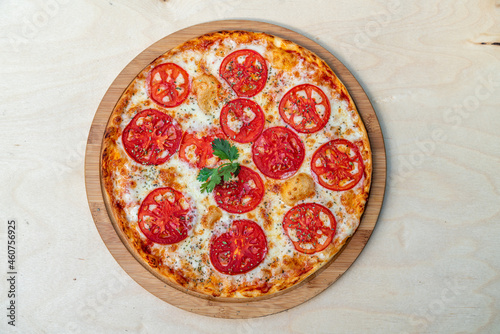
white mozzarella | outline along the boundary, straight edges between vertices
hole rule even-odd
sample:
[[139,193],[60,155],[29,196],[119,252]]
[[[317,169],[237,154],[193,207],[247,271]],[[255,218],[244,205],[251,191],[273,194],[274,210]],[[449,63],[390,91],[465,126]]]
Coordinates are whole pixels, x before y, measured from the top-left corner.
[[[208,211],[208,207],[216,205],[212,194],[201,193],[200,188],[201,184],[197,179],[199,170],[178,159],[177,153],[168,161],[160,167],[139,165],[130,159],[130,163],[139,166],[140,172],[133,172],[129,166],[122,171],[132,178],[137,184],[133,191],[124,196],[126,217],[136,229],[141,237],[145,238],[137,224],[137,216],[141,202],[153,189],[165,186],[159,175],[159,168],[164,169],[173,168],[178,175],[176,182],[186,187],[182,191],[198,214],[189,237],[178,244],[176,252],[169,252],[169,246],[155,244],[154,249],[169,255],[163,257],[163,263],[176,268],[181,268],[187,264],[207,279],[216,272],[201,261],[201,254],[208,252],[211,238],[225,232],[233,219],[251,219],[249,213],[241,214],[230,214],[222,209],[222,216],[213,231],[204,228],[199,222],[201,215]],[[268,207],[267,211],[274,225],[264,230],[268,239],[272,244],[264,261],[255,269],[246,274],[233,276],[221,275],[233,283],[249,282],[262,277],[262,268],[269,268],[272,263],[296,252],[291,242],[285,235],[281,223],[285,214],[290,208],[284,204],[279,193],[267,191],[258,208]],[[328,98],[331,106],[330,118],[324,130],[308,135],[298,134],[306,148],[305,160],[297,173],[310,174],[311,159],[314,152],[323,144],[334,138],[333,133],[338,130],[342,133],[349,129],[353,128],[354,122],[346,101],[335,98],[335,93],[328,86],[318,86]],[[301,60],[295,69],[300,73],[306,73],[298,77],[282,72],[281,85],[278,92],[279,98],[273,105],[268,105],[268,95],[273,93],[267,85],[261,92],[250,99],[265,107],[264,112],[272,121],[266,122],[265,127],[288,126],[280,117],[278,107],[280,98],[293,87],[308,82],[305,66]],[[188,114],[192,116],[179,122],[183,131],[202,131],[213,126],[215,119],[219,117],[221,105],[210,116],[200,109],[192,92],[183,104],[166,111],[177,120]],[[315,195],[306,201],[326,205],[329,201],[337,204],[331,209],[335,217],[341,215],[344,219],[337,219],[337,233],[333,241],[342,240],[352,235],[359,222],[356,216],[347,212],[341,205],[340,193],[329,190],[317,185]],[[231,91],[228,85],[219,75],[219,68],[223,58],[215,51],[220,45],[215,43],[212,49],[202,55],[198,52],[190,51],[169,58],[167,62],[173,62],[182,67],[192,78],[198,75],[198,63],[202,58],[208,71]],[[131,98],[122,118],[121,129],[123,130],[137,112],[137,105],[143,109],[158,108],[148,97],[146,79],[136,81],[136,92]],[[240,154],[238,161],[258,172],[252,161],[251,144],[232,143],[237,147]],[[254,43],[245,45],[237,45],[233,40],[224,40],[224,44],[231,47],[233,51],[240,49],[251,49],[261,54],[266,54],[266,46]],[[347,134],[342,134],[344,138],[353,141],[360,140],[363,135],[360,130]],[[239,130],[244,122],[230,117],[229,128]],[[268,64],[268,82],[272,82],[279,71]],[[114,183],[116,188],[124,187],[118,174]],[[327,227],[332,223],[324,213],[321,219]],[[312,98],[320,104],[322,97],[314,91]],[[193,148],[188,147],[186,151],[188,157],[194,158]],[[323,105],[317,107],[318,114],[324,115],[325,110]],[[314,255],[321,261],[325,259],[325,255],[321,252]],[[258,219],[252,219],[262,226],[265,224],[258,213]],[[289,235],[294,242],[298,240],[293,229]],[[184,83],[184,78],[180,76],[176,79],[179,84]],[[300,123],[300,116],[294,116],[294,123]],[[352,190],[360,191],[362,181]],[[123,150],[121,138],[117,142],[119,147]],[[248,112],[248,118],[253,119],[255,114]],[[260,211],[256,209],[250,214],[254,215]],[[302,90],[298,95],[306,95]],[[267,179],[259,172],[264,181]],[[274,42],[279,46],[280,40]]]

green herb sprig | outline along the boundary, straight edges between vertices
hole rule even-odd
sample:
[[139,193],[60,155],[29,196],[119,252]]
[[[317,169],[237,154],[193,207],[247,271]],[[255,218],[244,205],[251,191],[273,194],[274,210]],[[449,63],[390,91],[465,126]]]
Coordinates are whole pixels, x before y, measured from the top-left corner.
[[197,177],[197,181],[203,182],[201,186],[201,192],[211,193],[215,187],[224,180],[228,180],[232,178],[233,175],[237,176],[240,169],[239,163],[233,162],[239,158],[239,153],[236,147],[231,145],[227,140],[217,138],[212,141],[213,154],[223,160],[230,160],[230,162],[222,165],[217,168],[206,168],[201,169]]

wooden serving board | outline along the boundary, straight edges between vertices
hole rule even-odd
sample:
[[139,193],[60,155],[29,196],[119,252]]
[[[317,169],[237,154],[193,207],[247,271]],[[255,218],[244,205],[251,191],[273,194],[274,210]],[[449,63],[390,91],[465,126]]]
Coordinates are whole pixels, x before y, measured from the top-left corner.
[[[358,82],[342,63],[325,49],[311,40],[293,31],[268,23],[240,20],[210,22],[189,27],[171,34],[152,45],[130,62],[118,76],[107,91],[98,108],[90,130],[87,144],[85,164],[85,175],[87,195],[91,212],[99,233],[111,253],[124,270],[137,282],[154,295],[169,303],[185,310],[208,316],[227,318],[249,318],[267,315],[283,311],[298,305],[312,298],[324,290],[339,278],[357,258],[367,242],[375,226],[383,202],[386,180],[386,159],[383,137],[376,115],[368,98]],[[152,61],[170,49],[194,37],[219,30],[245,30],[269,33],[292,41],[314,52],[328,63],[345,85],[355,102],[367,129],[373,154],[373,170],[371,190],[365,211],[359,227],[353,236],[331,262],[296,286],[268,297],[234,302],[201,295],[176,288],[167,284],[148,270],[139,257],[135,257],[134,252],[128,249],[128,242],[122,242],[122,233],[113,223],[108,213],[100,183],[100,157],[101,145],[106,125],[116,103],[126,88],[139,72]]]

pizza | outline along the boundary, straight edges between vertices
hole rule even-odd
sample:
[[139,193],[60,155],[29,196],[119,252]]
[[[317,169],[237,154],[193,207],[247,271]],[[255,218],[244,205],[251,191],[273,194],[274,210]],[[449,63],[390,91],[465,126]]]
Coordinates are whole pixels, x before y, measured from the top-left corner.
[[115,105],[106,128],[101,150],[101,180],[108,211],[123,241],[138,259],[156,276],[172,286],[197,295],[226,298],[250,298],[270,295],[295,286],[330,262],[357,229],[369,194],[372,168],[371,148],[364,125],[346,88],[324,61],[308,50],[290,41],[264,33],[241,31],[221,31],[194,38],[166,52],[143,69],[128,86]]

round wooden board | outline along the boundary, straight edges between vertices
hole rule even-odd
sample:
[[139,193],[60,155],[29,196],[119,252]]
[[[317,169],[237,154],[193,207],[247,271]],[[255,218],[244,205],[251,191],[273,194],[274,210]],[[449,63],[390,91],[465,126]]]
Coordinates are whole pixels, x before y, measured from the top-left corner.
[[[87,195],[91,213],[101,237],[111,253],[126,272],[137,282],[152,294],[173,305],[185,310],[208,316],[227,318],[249,318],[267,315],[287,310],[312,298],[324,290],[339,278],[356,259],[366,244],[376,224],[384,196],[386,180],[386,158],[383,137],[376,115],[368,98],[358,82],[342,63],[326,50],[311,40],[297,33],[279,26],[262,22],[239,20],[225,20],[205,23],[189,27],[171,34],[152,45],[130,62],[114,81],[106,93],[99,106],[91,127],[87,144],[85,164],[85,176]],[[212,297],[200,297],[175,288],[160,280],[141,263],[121,240],[121,231],[115,229],[107,210],[101,189],[100,176],[100,159],[101,145],[106,125],[116,103],[126,88],[139,72],[152,61],[170,49],[192,38],[211,32],[221,30],[244,30],[269,33],[292,41],[314,52],[327,62],[345,85],[354,100],[368,132],[373,155],[373,169],[371,190],[365,211],[359,227],[353,236],[330,264],[312,275],[295,287],[265,298],[240,302],[223,301]]]

